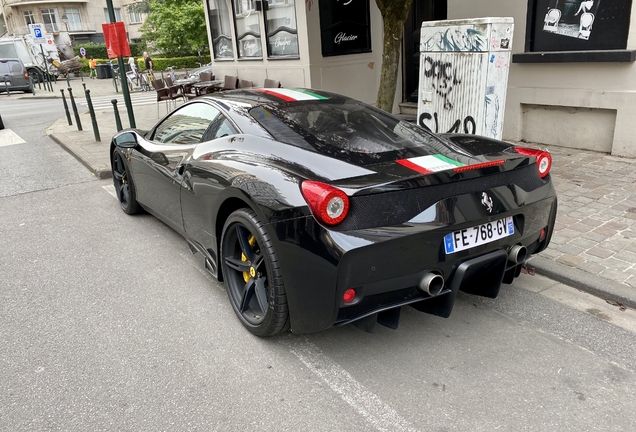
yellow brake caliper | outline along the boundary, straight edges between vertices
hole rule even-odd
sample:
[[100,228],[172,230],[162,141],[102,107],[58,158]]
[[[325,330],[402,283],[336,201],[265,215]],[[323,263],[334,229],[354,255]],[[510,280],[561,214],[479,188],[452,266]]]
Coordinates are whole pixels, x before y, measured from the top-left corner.
[[[256,240],[254,236],[252,234],[248,241],[250,246],[253,248],[256,244]],[[243,272],[243,277],[245,282],[248,282],[250,278],[251,277],[249,272]],[[241,259],[243,262],[247,262],[248,260],[246,256],[242,253]]]

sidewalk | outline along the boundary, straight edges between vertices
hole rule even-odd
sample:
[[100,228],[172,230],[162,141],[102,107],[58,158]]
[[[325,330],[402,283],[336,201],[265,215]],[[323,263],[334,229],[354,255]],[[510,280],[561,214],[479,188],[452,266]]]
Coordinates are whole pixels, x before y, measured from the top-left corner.
[[[551,146],[547,146],[553,155],[553,167],[551,173],[558,194],[559,206],[555,231],[548,249],[530,261],[527,267],[535,268],[538,273],[614,302],[636,308],[636,159],[619,158],[600,153]],[[95,143],[90,118],[87,113],[80,115],[84,131],[78,132],[76,126],[69,126],[66,119],[60,119],[48,128],[47,134],[77,158],[99,178],[111,177],[108,152],[110,137],[116,132],[114,116],[111,110],[96,112],[102,143]],[[133,107],[138,128],[149,128],[157,122],[157,109],[155,105]],[[91,95],[115,95],[110,80],[85,80],[86,85],[91,91]],[[118,104],[122,123],[125,128],[129,125],[125,105]],[[75,93],[84,95],[80,80],[76,78],[70,81]],[[161,115],[165,114],[165,106],[161,104]]]

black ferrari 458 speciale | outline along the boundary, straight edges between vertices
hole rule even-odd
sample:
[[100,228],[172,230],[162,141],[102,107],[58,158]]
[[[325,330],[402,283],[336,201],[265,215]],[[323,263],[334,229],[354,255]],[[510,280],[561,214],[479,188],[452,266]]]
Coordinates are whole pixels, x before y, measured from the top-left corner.
[[148,131],[129,129],[116,134],[110,147],[114,183],[121,208],[130,215],[145,209],[184,236],[192,252],[200,255],[206,268],[225,284],[231,304],[242,324],[257,336],[272,336],[288,329],[298,333],[313,332],[350,323],[372,332],[376,322],[396,329],[401,307],[407,305],[419,310],[448,318],[459,290],[495,298],[502,283],[512,283],[527,259],[548,247],[556,217],[557,201],[550,175],[550,153],[473,135],[437,135],[351,98],[318,90],[279,88],[219,92],[181,105]]

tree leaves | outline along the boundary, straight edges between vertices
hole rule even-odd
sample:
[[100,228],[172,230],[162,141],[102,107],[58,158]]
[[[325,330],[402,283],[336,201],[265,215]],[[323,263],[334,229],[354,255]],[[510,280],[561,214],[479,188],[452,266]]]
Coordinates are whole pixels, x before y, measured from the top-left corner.
[[141,27],[142,38],[149,46],[153,46],[167,56],[179,56],[191,54],[197,54],[208,49],[208,43],[203,4],[200,0],[147,0],[150,12],[147,19]]

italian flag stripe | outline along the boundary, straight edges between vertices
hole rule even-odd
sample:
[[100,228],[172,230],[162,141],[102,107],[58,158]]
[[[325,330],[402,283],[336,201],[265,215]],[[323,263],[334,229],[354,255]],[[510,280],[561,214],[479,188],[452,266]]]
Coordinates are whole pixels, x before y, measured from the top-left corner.
[[442,171],[464,166],[466,165],[439,154],[430,155],[407,159],[398,160],[396,162],[412,170],[425,174]]
[[305,90],[293,89],[287,89],[280,88],[276,89],[253,89],[279,98],[287,102],[309,100],[323,100],[328,98]]
[[328,97],[323,96],[305,89],[293,89],[295,90],[303,93],[307,95],[312,96],[320,100],[328,100]]

